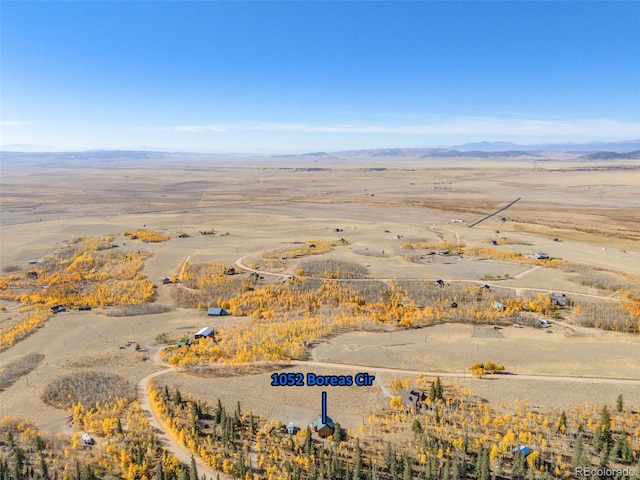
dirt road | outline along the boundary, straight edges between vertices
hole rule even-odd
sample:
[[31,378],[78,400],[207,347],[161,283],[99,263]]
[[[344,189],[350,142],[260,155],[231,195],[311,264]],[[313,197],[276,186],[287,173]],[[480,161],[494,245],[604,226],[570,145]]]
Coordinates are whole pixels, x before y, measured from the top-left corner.
[[[416,375],[421,374],[428,377],[469,378],[471,373],[434,372],[415,370],[349,364],[312,361],[302,361],[292,360],[289,364],[308,367],[328,368],[366,372],[371,370],[381,373],[387,373],[407,375]],[[508,380],[526,380],[543,381],[566,382],[611,384],[624,385],[635,385],[640,386],[640,379],[619,379],[599,377],[583,377],[540,375],[512,374],[500,374],[490,377]]]
[[[505,279],[498,283],[474,280],[446,279],[441,279],[447,283],[469,283],[481,285],[486,284],[492,287],[513,290],[519,298],[525,290],[544,293],[557,293],[557,290],[523,286],[515,287],[510,286],[503,283],[512,280],[519,279],[543,267],[539,266],[535,266],[515,276],[511,279]],[[235,261],[235,265],[243,270],[259,274],[263,276],[271,276],[278,277],[283,279],[293,277],[288,273],[278,273],[255,269],[245,266],[244,261],[249,257],[260,254],[249,254],[239,258]],[[321,277],[306,276],[302,278],[336,282],[351,282],[355,281],[372,282],[390,282],[398,280],[398,278],[367,278],[345,279],[336,279]],[[622,299],[614,298],[610,295],[607,296],[577,292],[563,292],[570,296],[591,298],[610,301],[627,301]],[[426,278],[402,278],[401,280],[409,282],[419,282],[430,281]]]
[[[170,367],[153,373],[139,380],[136,386],[136,396],[139,404],[148,420],[155,431],[156,435],[163,447],[178,459],[182,463],[186,465],[190,465],[192,455],[196,462],[199,478],[204,474],[207,480],[211,480],[217,478],[228,480],[233,480],[231,476],[224,474],[213,469],[199,456],[193,452],[191,452],[172,437],[164,423],[155,414],[150,402],[148,388],[153,379],[159,376],[175,371],[175,369]],[[154,356],[154,360],[160,357]]]

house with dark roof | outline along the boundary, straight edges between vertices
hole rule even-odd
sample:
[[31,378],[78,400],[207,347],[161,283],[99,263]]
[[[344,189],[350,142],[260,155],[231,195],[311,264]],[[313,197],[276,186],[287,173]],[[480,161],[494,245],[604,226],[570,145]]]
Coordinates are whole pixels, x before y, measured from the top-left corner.
[[550,296],[551,302],[553,305],[560,306],[562,307],[567,306],[569,298],[563,293],[561,294],[554,294]]
[[68,310],[62,305],[58,305],[56,306],[52,306],[51,309],[52,313],[54,314],[66,312]]

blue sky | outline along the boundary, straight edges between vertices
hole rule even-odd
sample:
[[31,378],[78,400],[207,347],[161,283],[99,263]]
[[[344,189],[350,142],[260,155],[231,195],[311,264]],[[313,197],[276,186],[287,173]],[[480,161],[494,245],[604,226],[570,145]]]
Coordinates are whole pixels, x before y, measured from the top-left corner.
[[484,140],[522,143],[640,139],[640,2],[544,1],[479,2],[326,2],[100,1],[1,1],[0,114],[3,148],[32,144],[33,149],[148,148],[219,152],[291,152],[364,148],[438,146]]

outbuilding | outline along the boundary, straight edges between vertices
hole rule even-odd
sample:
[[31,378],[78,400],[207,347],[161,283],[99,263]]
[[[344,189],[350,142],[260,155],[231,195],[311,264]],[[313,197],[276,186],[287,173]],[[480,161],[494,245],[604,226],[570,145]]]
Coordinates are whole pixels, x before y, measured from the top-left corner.
[[554,305],[562,307],[567,306],[568,301],[568,297],[563,293],[561,294],[555,294],[550,296],[550,299],[553,305]]
[[213,308],[208,308],[207,313],[208,316],[222,316],[229,315],[228,311],[222,308],[215,308],[211,307]]
[[526,458],[529,455],[534,451],[530,448],[524,445],[521,445],[517,447],[513,449],[512,448],[512,453],[515,454],[519,452]]
[[210,327],[204,327],[194,334],[194,338],[196,339],[205,338],[210,338],[214,337],[215,332],[214,328]]

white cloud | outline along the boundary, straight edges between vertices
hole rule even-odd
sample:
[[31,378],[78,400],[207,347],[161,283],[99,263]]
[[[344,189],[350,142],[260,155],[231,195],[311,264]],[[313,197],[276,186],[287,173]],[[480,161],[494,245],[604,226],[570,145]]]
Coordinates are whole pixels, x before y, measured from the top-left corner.
[[32,122],[16,121],[0,121],[0,126],[5,127],[6,127],[29,126],[34,124]]
[[436,135],[513,136],[561,137],[568,138],[574,137],[615,138],[640,138],[640,123],[603,119],[579,119],[547,120],[520,118],[476,117],[440,117],[432,116],[420,121],[415,121],[410,124],[339,124],[273,123],[225,125],[194,125],[173,127],[174,131],[195,133],[218,132],[268,132],[301,133],[367,134],[418,135]]
[[183,132],[201,133],[206,132],[224,132],[227,130],[225,127],[210,125],[188,125],[186,126],[177,126],[173,128],[174,131]]

